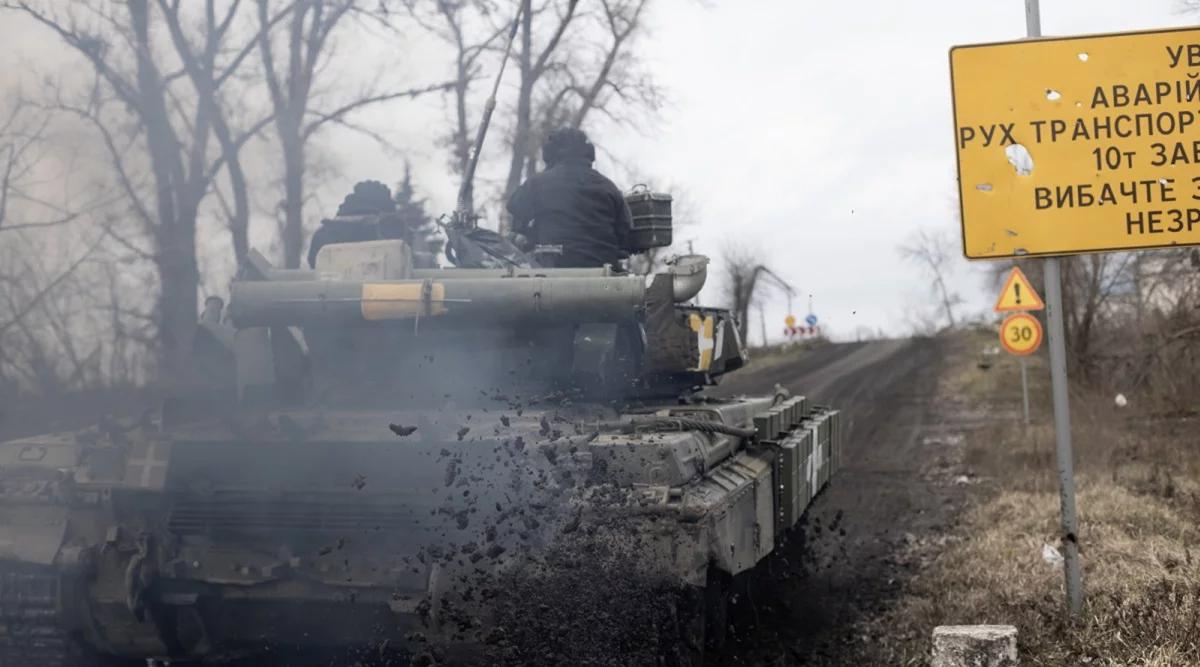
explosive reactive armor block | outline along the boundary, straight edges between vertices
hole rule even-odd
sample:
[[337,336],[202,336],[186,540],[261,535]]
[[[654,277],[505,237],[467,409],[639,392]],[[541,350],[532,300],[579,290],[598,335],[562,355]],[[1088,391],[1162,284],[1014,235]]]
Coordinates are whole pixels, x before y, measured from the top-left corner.
[[841,435],[840,419],[838,411],[826,406],[816,406],[813,411],[811,417],[816,424],[814,447],[820,449],[821,464],[818,470],[818,479],[820,486],[828,483],[835,471],[840,467],[841,449],[840,443]]
[[815,408],[810,412],[806,398],[802,396],[789,399],[757,414],[754,419],[758,441],[776,451],[774,472],[775,478],[777,532],[793,527],[815,497],[829,481],[840,463],[840,416],[836,410],[822,407]]
[[777,460],[777,475],[779,496],[779,520],[784,529],[794,526],[804,511],[813,494],[807,474],[807,463],[812,454],[813,433],[809,430],[797,430],[780,444],[780,451]]

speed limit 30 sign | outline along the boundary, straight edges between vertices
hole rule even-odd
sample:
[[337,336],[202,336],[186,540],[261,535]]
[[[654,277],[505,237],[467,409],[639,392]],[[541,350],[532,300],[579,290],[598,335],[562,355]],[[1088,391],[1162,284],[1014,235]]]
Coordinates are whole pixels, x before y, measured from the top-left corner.
[[1041,343],[1043,336],[1041,324],[1035,317],[1027,313],[1022,312],[1007,317],[1002,324],[1000,330],[1000,339],[1003,346],[1007,351],[1015,355],[1022,356],[1031,354],[1037,350]]

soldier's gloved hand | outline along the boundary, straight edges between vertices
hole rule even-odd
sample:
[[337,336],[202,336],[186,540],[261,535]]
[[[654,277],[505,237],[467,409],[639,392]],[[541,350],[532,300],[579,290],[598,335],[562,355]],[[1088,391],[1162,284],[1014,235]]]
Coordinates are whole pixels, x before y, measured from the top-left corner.
[[515,246],[524,251],[528,251],[532,246],[531,241],[524,235],[519,233],[511,232],[509,235],[510,240]]

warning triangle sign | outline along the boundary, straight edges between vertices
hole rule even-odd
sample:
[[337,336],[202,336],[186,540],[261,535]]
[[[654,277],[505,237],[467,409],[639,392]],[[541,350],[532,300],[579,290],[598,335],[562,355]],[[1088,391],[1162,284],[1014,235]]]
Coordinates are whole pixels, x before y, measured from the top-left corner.
[[994,309],[997,312],[1040,310],[1045,308],[1044,302],[1034,289],[1028,279],[1019,267],[1014,266],[1005,283]]

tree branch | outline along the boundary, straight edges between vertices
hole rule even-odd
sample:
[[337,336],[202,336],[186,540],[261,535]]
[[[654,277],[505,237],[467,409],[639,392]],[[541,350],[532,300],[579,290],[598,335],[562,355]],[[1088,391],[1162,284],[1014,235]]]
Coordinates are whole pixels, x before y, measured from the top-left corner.
[[87,59],[101,76],[109,83],[120,98],[133,109],[141,110],[141,103],[136,91],[136,87],[116,73],[107,63],[104,56],[104,43],[100,38],[81,34],[68,29],[48,15],[34,9],[26,1],[14,3],[5,3],[5,7],[23,11],[39,23],[55,32],[66,43]]
[[48,285],[37,293],[32,299],[7,322],[0,324],[0,335],[19,323],[26,316],[35,309],[42,300],[52,292],[76,270],[92,253],[100,245],[100,240],[97,240],[78,258],[71,263],[67,268]]
[[[7,225],[8,226],[0,226],[0,232],[21,230],[24,229],[38,229],[58,226],[69,223],[77,219],[80,215],[73,213],[63,218],[48,221],[30,222]],[[0,224],[3,224],[3,219],[0,215]]]
[[100,134],[117,176],[118,182],[141,222],[148,233],[154,233],[155,227],[155,221],[140,196],[127,170],[123,156],[124,151],[118,147],[110,130],[99,117],[99,111],[91,111],[60,103],[59,108],[65,111],[75,114],[95,127]]
[[548,61],[561,40],[573,18],[578,4],[578,0],[569,0],[566,12],[562,16],[556,29],[546,46],[539,55],[534,63],[532,70],[534,80],[538,78],[544,71]]
[[388,93],[378,94],[360,98],[343,105],[329,112],[309,112],[318,117],[304,127],[302,136],[305,140],[314,133],[322,124],[332,121],[339,121],[348,114],[354,111],[370,105],[406,97],[412,99],[431,92],[451,90],[454,86],[454,82],[444,82],[423,87]]

